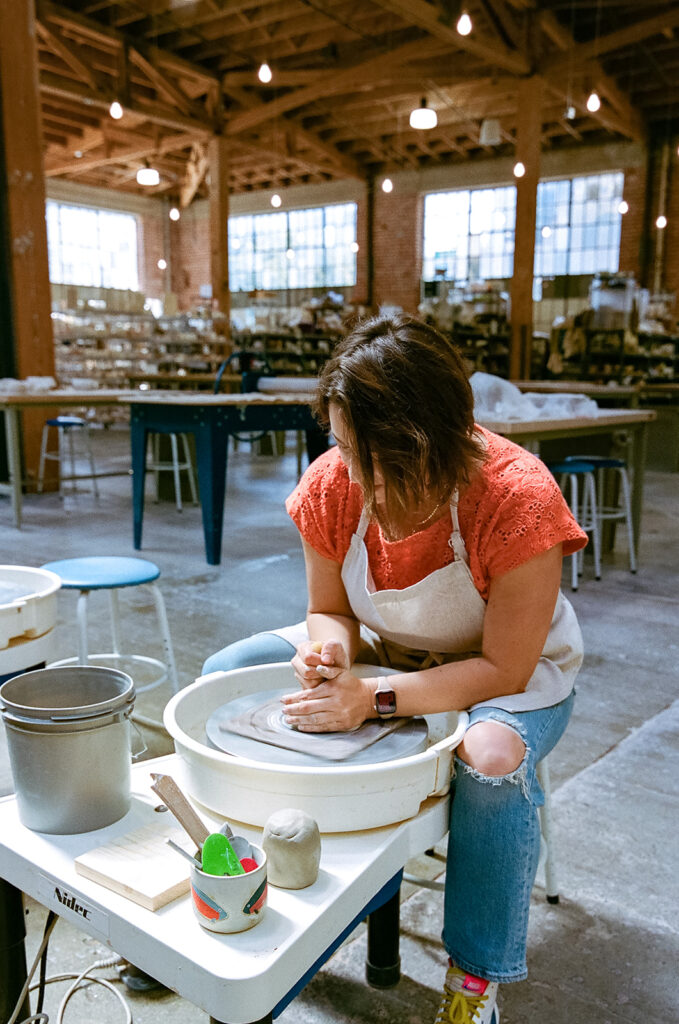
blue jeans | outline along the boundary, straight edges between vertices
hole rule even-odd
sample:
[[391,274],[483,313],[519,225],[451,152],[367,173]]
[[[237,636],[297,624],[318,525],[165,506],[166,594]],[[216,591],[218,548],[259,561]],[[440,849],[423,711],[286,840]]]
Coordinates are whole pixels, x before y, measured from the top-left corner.
[[[499,721],[516,730],[526,745],[526,753],[519,767],[507,776],[496,777],[484,776],[455,756],[455,776],[451,785],[451,802],[442,941],[451,959],[464,970],[492,981],[506,982],[523,980],[527,976],[526,945],[530,898],[539,859],[540,837],[538,810],[545,800],[536,775],[536,764],[550,752],[565,731],[573,707],[573,692],[563,702],[544,709],[516,714],[488,706],[470,712],[470,726],[481,721]],[[260,633],[232,644],[208,658],[203,667],[203,673],[290,660],[295,652],[293,645],[272,633]]]
[[574,691],[563,702],[543,709],[515,714],[488,706],[470,712],[470,726],[483,721],[499,721],[516,730],[526,745],[526,753],[519,767],[509,775],[498,777],[483,776],[455,756],[455,775],[452,786],[442,940],[451,959],[465,971],[492,981],[507,982],[523,980],[527,976],[526,946],[530,898],[540,854],[540,831],[538,809],[545,799],[536,775],[536,765],[555,746],[568,724],[574,700]]

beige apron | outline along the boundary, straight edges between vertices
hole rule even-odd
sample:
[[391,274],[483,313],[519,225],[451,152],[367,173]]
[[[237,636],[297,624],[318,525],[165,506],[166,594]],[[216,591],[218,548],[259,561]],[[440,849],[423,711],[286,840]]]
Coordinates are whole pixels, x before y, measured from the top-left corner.
[[[456,496],[451,503],[452,532],[448,542],[454,553],[454,561],[407,588],[377,591],[372,578],[364,539],[370,520],[364,510],[342,566],[341,575],[352,611],[361,624],[362,647],[356,659],[407,671],[477,656],[481,650],[486,604],[476,588],[469,568],[466,548],[459,529]],[[492,705],[510,711],[527,711],[549,706],[565,699],[571,691],[583,657],[582,638],[573,608],[560,591],[550,629],[539,663],[522,693],[498,697],[472,706]],[[296,645],[309,637],[304,623],[273,632]]]

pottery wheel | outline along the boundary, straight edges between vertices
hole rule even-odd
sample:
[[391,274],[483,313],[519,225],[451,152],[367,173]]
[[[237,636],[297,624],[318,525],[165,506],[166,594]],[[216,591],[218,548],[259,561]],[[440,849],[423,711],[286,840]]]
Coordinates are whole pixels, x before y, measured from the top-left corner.
[[[428,744],[428,727],[423,717],[367,722],[353,732],[303,733],[285,724],[279,699],[291,690],[287,688],[245,695],[218,707],[206,721],[206,734],[211,746],[235,756],[284,765],[306,766],[359,765],[394,760],[414,755],[425,750]],[[241,734],[245,723],[244,731],[252,734]]]

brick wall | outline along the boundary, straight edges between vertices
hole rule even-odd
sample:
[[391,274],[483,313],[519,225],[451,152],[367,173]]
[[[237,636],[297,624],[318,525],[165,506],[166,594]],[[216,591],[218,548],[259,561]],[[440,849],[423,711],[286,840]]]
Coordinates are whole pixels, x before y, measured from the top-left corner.
[[375,194],[374,241],[374,307],[395,304],[412,313],[416,312],[419,301],[419,286],[421,259],[423,205],[421,195],[414,191],[399,191],[396,187],[392,193],[386,194],[377,188]]
[[637,282],[642,282],[644,274],[644,246],[648,244],[648,239],[644,240],[644,222],[646,203],[647,166],[640,166],[626,169],[624,181],[623,198],[629,205],[629,210],[622,218],[619,268],[621,272],[633,273]]
[[138,243],[139,275],[140,281],[139,290],[151,298],[161,298],[165,292],[169,290],[169,284],[166,272],[158,268],[158,261],[162,258],[169,262],[169,255],[166,251],[165,236],[165,223],[166,211],[163,204],[157,214],[144,214],[139,217],[139,238]]
[[171,266],[171,290],[176,294],[179,310],[188,310],[205,303],[205,299],[200,297],[200,286],[211,283],[209,219],[203,215],[199,207],[183,211],[179,222],[170,222]]

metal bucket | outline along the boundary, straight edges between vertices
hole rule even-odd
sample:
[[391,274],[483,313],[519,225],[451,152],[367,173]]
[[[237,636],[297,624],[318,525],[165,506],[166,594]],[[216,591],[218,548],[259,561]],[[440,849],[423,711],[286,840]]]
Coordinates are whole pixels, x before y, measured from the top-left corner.
[[25,672],[0,685],[0,712],[5,724],[20,821],[29,829],[52,834],[75,834],[105,827],[125,815],[130,808],[130,715],[134,706],[135,693],[132,679],[123,672],[102,667],[74,666]]

